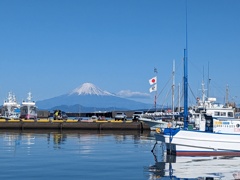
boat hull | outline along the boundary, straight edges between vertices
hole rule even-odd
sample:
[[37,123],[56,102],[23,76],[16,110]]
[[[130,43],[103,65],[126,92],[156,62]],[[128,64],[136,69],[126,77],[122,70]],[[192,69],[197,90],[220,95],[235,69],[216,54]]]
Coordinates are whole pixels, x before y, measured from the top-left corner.
[[240,156],[240,134],[233,134],[211,133],[198,131],[178,130],[174,130],[173,132],[171,128],[166,128],[163,134],[155,134],[156,140],[160,142],[165,142],[166,144],[167,153],[176,155],[181,156],[215,156],[213,155],[220,156]]
[[162,119],[158,120],[154,120],[146,118],[139,118],[139,121],[146,123],[150,128],[150,130],[157,130],[155,129],[160,128],[162,130],[163,130],[168,127],[169,123],[161,120]]

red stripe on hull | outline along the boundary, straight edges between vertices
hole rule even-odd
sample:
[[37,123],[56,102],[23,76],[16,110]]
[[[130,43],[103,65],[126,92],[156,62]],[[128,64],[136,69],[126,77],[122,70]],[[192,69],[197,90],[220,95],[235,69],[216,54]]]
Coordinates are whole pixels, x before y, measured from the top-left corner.
[[222,151],[216,151],[210,152],[212,151],[207,152],[201,151],[203,152],[185,152],[181,151],[183,152],[177,152],[173,153],[177,155],[175,156],[240,156],[240,152],[236,152]]

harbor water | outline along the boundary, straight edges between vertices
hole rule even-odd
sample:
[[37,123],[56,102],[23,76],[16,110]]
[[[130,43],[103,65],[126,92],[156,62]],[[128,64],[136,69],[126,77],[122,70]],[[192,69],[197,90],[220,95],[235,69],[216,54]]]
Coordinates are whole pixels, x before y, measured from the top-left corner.
[[57,180],[74,179],[92,180],[96,179],[101,180],[112,179],[117,180],[134,179],[138,180],[163,179],[177,179],[181,178],[204,179],[236,179],[240,177],[240,158],[236,157],[169,157],[163,151],[164,145],[158,144],[152,153],[151,151],[155,143],[152,133],[147,131],[142,133],[137,131],[56,131],[20,131],[0,130],[0,178],[12,180],[26,179],[46,179]]

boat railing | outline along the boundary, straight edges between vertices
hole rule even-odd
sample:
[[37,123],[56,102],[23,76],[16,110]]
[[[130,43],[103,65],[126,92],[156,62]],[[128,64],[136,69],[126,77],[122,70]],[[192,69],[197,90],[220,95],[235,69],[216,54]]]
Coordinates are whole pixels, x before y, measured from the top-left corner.
[[180,113],[176,112],[167,113],[159,112],[156,112],[152,113],[145,113],[145,114],[141,116],[141,118],[145,118],[155,120],[160,120],[160,119],[162,120],[173,119],[173,117],[179,117],[180,115]]

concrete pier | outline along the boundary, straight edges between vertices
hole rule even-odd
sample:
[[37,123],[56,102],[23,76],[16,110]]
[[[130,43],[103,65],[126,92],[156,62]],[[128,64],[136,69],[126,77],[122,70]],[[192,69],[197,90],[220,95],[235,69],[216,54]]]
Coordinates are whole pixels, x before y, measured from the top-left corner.
[[20,121],[12,122],[7,121],[5,122],[0,122],[0,129],[16,129],[23,130],[32,129],[30,130],[39,129],[37,130],[42,129],[42,130],[46,129],[67,130],[118,130],[139,130],[141,131],[146,130],[146,131],[150,130],[149,126],[141,122],[51,122],[53,121],[45,122],[38,122],[32,121],[34,122],[29,121],[29,122]]

